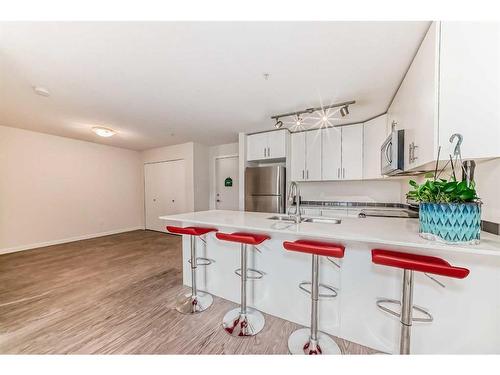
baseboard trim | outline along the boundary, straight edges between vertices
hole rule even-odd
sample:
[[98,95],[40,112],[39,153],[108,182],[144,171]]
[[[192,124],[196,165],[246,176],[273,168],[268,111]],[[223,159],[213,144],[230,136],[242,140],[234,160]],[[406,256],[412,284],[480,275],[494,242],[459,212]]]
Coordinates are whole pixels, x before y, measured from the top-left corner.
[[49,246],[67,243],[82,240],[101,237],[116,234],[137,230],[144,230],[144,226],[135,226],[137,227],[124,228],[103,232],[78,236],[50,241],[17,246],[8,248],[0,249],[0,254],[4,254],[16,252]]

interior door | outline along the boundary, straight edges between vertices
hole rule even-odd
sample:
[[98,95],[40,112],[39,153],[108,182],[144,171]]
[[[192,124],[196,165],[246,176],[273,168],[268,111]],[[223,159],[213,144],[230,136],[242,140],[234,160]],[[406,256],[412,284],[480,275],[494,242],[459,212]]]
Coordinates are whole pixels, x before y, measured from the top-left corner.
[[305,176],[306,180],[313,180],[317,181],[321,180],[321,175],[322,171],[321,167],[322,161],[322,134],[321,130],[314,130],[305,132],[306,148],[306,169]]
[[165,232],[165,222],[158,217],[169,214],[183,213],[187,211],[187,201],[185,175],[185,160],[177,160],[164,162],[145,164],[144,167],[145,191],[145,229]]
[[363,124],[359,124],[342,127],[342,175],[343,179],[354,180],[362,179],[363,175]]
[[293,133],[291,136],[291,181],[304,181],[305,179],[306,145],[305,136],[305,132],[301,132],[297,133]]
[[337,180],[341,179],[342,155],[342,133],[341,129],[337,127],[322,129],[322,180]]
[[216,184],[216,202],[215,207],[219,210],[238,210],[239,206],[239,198],[238,194],[239,190],[239,173],[238,156],[233,157],[216,158],[215,172]]

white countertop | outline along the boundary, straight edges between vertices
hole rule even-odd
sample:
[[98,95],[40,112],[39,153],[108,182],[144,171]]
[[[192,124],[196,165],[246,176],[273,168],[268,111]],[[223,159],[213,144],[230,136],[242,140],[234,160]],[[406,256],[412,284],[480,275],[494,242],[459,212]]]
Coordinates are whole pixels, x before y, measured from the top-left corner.
[[341,224],[309,223],[294,224],[267,219],[277,214],[236,211],[211,210],[163,216],[159,218],[171,222],[181,222],[187,225],[200,225],[216,227],[222,227],[239,229],[243,231],[254,231],[268,233],[292,234],[296,237],[327,239],[342,241],[350,241],[433,250],[468,253],[469,254],[500,256],[500,237],[485,232],[481,232],[481,243],[477,245],[449,245],[421,238],[418,233],[418,219],[410,219],[374,217],[361,218],[341,217]]

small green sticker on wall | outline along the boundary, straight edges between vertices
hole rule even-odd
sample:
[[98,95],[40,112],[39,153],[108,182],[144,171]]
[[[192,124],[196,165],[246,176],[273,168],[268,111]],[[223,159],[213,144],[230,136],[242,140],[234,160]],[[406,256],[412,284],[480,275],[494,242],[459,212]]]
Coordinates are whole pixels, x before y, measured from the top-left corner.
[[233,185],[233,181],[231,177],[227,177],[224,182],[224,186],[227,187],[232,187]]

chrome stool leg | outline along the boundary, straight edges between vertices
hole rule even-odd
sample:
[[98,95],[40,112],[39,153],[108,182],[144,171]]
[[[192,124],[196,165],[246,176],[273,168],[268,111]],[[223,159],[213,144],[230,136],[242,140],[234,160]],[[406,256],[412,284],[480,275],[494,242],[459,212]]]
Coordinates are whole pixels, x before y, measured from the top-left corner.
[[411,270],[404,269],[403,274],[403,287],[402,291],[401,314],[401,320],[400,318],[401,326],[400,349],[400,354],[410,354],[410,341],[412,321],[413,299],[413,271]]
[[339,347],[332,338],[318,330],[318,309],[319,287],[319,255],[312,255],[312,271],[311,294],[311,327],[297,330],[290,335],[288,342],[288,347],[291,354],[341,354],[341,351]]
[[179,312],[183,314],[193,314],[201,312],[205,310],[211,306],[214,298],[209,294],[198,290],[197,287],[196,273],[197,265],[196,249],[195,236],[190,236],[190,244],[191,256],[190,260],[191,268],[191,283],[192,285],[190,293],[184,293],[177,297],[175,308]]
[[241,289],[240,296],[241,300],[240,307],[231,310],[225,314],[222,325],[225,331],[232,336],[253,336],[260,332],[264,328],[265,320],[263,314],[257,310],[247,306],[247,282],[248,278],[247,257],[247,244],[241,244],[241,276]]
[[[405,269],[403,271],[403,278],[402,295],[401,300],[397,300],[385,298],[379,299],[377,300],[376,305],[382,311],[398,318],[399,318],[401,326],[400,329],[400,354],[406,355],[410,353],[411,329],[414,322],[432,323],[434,317],[424,308],[413,304],[413,275],[414,271]],[[386,305],[397,305],[399,308],[397,312]],[[418,312],[418,316],[414,316],[414,312]]]

